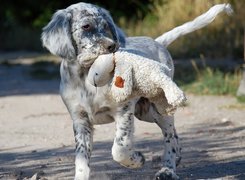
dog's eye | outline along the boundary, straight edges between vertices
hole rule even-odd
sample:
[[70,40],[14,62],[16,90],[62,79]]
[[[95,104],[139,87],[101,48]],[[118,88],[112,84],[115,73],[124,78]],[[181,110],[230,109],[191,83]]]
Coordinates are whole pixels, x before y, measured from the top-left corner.
[[87,31],[91,29],[91,26],[88,24],[84,25],[82,27],[83,30]]

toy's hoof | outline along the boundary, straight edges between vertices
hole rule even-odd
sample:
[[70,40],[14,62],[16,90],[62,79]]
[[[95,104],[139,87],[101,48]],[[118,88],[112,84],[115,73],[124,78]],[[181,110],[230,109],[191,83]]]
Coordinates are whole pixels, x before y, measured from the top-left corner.
[[155,180],[178,180],[179,178],[174,172],[173,170],[165,167],[166,168],[163,168],[159,171],[157,172],[155,176]]

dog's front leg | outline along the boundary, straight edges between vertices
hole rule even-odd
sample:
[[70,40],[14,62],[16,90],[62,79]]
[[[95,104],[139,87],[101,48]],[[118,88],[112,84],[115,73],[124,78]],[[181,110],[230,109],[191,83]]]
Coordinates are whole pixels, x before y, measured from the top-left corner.
[[91,124],[90,123],[88,115],[85,111],[81,111],[79,114],[80,118],[78,119],[73,119],[73,127],[76,145],[75,170],[75,180],[88,180],[90,175],[90,169],[89,164],[92,148],[92,143],[93,137],[92,139],[93,133],[93,128]]
[[134,106],[135,106],[133,102],[128,102],[118,108],[115,116],[116,126],[116,135],[112,149],[112,153],[113,159],[122,165],[129,168],[138,168],[142,166],[144,164],[145,160],[143,155],[139,152],[134,150],[133,133],[134,135]]

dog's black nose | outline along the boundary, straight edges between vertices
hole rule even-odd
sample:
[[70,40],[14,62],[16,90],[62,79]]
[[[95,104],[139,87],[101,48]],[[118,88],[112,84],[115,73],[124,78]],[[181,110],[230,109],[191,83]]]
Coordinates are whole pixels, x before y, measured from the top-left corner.
[[113,42],[113,43],[110,44],[107,48],[110,53],[112,53],[116,51],[117,49],[117,44]]

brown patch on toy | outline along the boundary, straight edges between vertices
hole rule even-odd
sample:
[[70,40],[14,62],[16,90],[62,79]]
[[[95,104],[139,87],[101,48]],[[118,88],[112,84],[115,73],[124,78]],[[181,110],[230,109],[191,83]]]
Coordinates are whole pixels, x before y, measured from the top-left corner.
[[115,82],[115,86],[119,88],[123,88],[124,86],[124,79],[122,77],[118,76],[117,75]]

